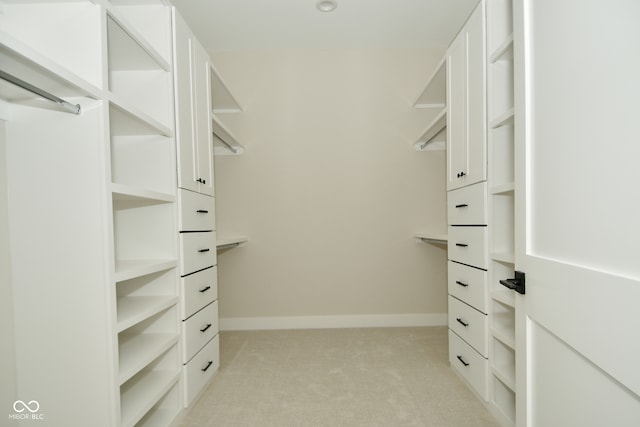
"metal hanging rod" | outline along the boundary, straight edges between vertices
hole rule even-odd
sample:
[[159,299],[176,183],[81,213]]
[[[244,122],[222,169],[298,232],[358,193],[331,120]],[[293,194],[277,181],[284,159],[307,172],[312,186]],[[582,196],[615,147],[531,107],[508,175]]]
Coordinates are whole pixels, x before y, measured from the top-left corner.
[[0,78],[6,81],[53,102],[61,106],[66,111],[75,114],[80,114],[81,108],[80,104],[73,104],[47,92],[20,79],[12,75],[0,70]]
[[224,139],[214,132],[213,131],[213,136],[214,136],[220,140],[227,148],[235,154],[237,154],[238,150],[224,140]]

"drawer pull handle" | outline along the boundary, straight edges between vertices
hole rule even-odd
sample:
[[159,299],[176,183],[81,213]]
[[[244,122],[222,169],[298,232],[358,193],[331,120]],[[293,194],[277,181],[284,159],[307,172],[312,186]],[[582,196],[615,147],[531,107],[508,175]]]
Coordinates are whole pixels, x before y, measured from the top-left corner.
[[205,253],[210,251],[210,249],[208,248],[204,249],[201,249],[197,251],[200,253]]
[[211,323],[208,323],[204,328],[200,329],[200,332],[204,332],[203,333],[209,329],[212,325]]
[[463,287],[467,287],[470,286],[466,283],[460,281],[456,281],[455,283]]
[[454,206],[456,207],[454,208],[463,208],[468,207],[468,204],[459,204]]
[[468,327],[469,325],[470,324],[466,322],[460,318],[456,318],[456,321],[465,327]]
[[207,286],[199,290],[200,293],[203,293],[209,290],[210,288],[211,290],[211,286],[207,285]]
[[206,184],[206,180],[201,178],[198,178],[196,181],[203,184]]
[[198,209],[200,210],[196,210],[196,213],[208,214],[209,212],[208,210],[204,210]]
[[466,367],[469,366],[469,363],[465,361],[462,357],[463,356],[457,355],[457,359]]
[[468,244],[460,243],[459,243],[454,244],[458,247],[468,247]]
[[210,367],[213,363],[213,361],[208,361],[205,367],[201,368],[202,373],[203,372],[206,372]]

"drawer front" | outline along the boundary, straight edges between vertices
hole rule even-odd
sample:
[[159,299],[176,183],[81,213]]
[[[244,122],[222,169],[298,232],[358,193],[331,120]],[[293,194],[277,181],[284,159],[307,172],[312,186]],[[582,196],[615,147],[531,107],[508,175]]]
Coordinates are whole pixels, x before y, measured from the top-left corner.
[[218,302],[215,301],[186,320],[182,322],[183,334],[183,348],[184,362],[187,362],[215,336],[218,334]]
[[220,365],[219,352],[219,337],[217,334],[189,363],[185,365],[185,406],[190,405],[202,389],[209,381],[217,371]]
[[201,233],[180,233],[181,265],[181,276],[212,266],[216,265],[217,260],[216,249],[216,232],[203,232]]
[[487,316],[453,297],[449,296],[448,318],[449,328],[465,341],[477,350],[483,357],[488,357],[488,345],[487,341],[488,333],[488,323]]
[[484,358],[471,347],[467,344],[453,332],[449,329],[449,359],[451,367],[457,371],[476,391],[483,399],[487,400],[488,368],[488,360]]
[[487,227],[460,227],[448,226],[448,233],[449,238],[448,247],[448,254],[449,260],[455,261],[476,267],[487,269],[488,260],[487,251]]
[[448,265],[448,293],[463,301],[481,311],[487,313],[488,300],[487,273],[486,271],[464,265],[449,260]]
[[208,231],[215,230],[215,202],[213,197],[182,189],[179,189],[178,193],[179,213],[179,223],[180,231]]
[[217,267],[212,267],[205,270],[186,276],[181,279],[182,285],[182,319],[185,320],[199,310],[217,299],[218,288],[217,283]]
[[480,183],[454,190],[447,193],[448,220],[448,224],[453,225],[483,225],[487,224],[487,186],[486,182]]

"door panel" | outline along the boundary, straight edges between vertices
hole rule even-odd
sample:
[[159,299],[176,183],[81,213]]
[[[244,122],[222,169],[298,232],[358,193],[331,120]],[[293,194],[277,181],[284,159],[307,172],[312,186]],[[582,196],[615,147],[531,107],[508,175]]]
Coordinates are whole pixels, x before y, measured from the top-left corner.
[[195,129],[197,144],[198,179],[200,179],[199,193],[214,195],[214,175],[213,142],[211,119],[210,89],[209,70],[210,63],[206,52],[200,44],[194,42],[194,67],[195,73],[194,77],[195,83],[194,101],[195,107]]
[[604,2],[593,0],[517,0],[514,4],[514,38],[516,171],[516,268],[526,272],[527,295],[517,299],[518,333],[526,335],[517,342],[518,365],[526,368],[518,374],[518,409],[527,413],[518,415],[518,426],[565,426],[640,425],[640,370],[635,366],[640,358],[640,318],[637,314],[640,297],[640,255],[636,241],[640,236],[640,169],[636,165],[640,152],[640,105],[640,27],[636,22],[640,14],[640,2],[629,0]]
[[447,190],[451,190],[462,186],[458,175],[462,172],[466,173],[467,153],[466,100],[466,50],[467,46],[466,42],[467,34],[463,30],[451,45],[447,53],[447,76],[448,80],[447,91]]

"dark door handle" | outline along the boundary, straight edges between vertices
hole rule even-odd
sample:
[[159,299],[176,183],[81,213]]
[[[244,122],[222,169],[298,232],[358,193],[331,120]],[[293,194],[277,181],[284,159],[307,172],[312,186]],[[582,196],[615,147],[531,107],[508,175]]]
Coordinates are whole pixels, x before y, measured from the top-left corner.
[[205,253],[210,251],[210,249],[208,248],[204,249],[201,249],[197,251],[200,253]]
[[201,371],[206,372],[210,367],[213,363],[213,361],[208,361],[207,365],[203,368],[202,367]]
[[456,321],[465,327],[468,327],[469,325],[470,324],[466,322],[460,318],[456,318]]
[[204,328],[200,329],[200,332],[204,332],[203,333],[209,329],[212,325],[211,323],[208,323]]
[[470,286],[466,283],[459,281],[455,281],[455,283],[463,287],[467,287]]
[[462,356],[458,355],[457,354],[457,358],[465,367],[471,365],[463,359]]
[[208,214],[210,212],[207,210],[196,210],[196,213]]
[[458,247],[468,247],[468,244],[458,243],[454,244]]
[[456,207],[454,208],[461,208],[468,207],[468,204],[459,204],[454,206]]
[[525,272],[515,271],[515,278],[509,279],[500,280],[500,283],[504,286],[521,294],[525,295]]
[[208,286],[204,287],[198,291],[201,293],[203,293],[209,290],[210,288],[211,290],[211,286],[207,285]]

